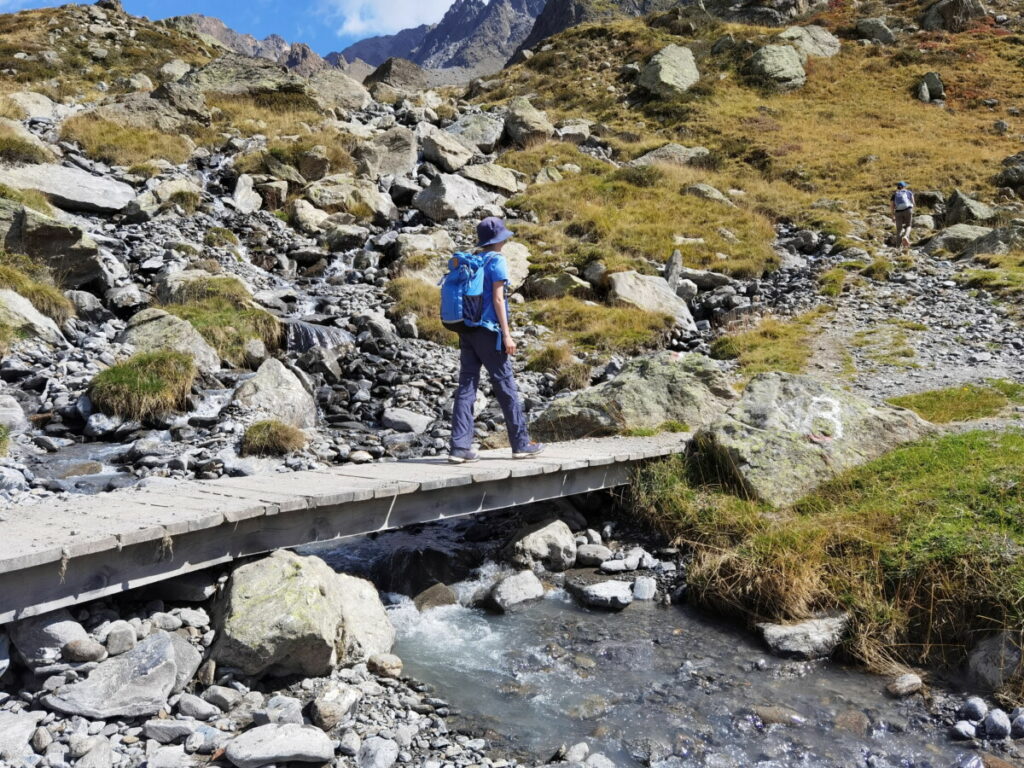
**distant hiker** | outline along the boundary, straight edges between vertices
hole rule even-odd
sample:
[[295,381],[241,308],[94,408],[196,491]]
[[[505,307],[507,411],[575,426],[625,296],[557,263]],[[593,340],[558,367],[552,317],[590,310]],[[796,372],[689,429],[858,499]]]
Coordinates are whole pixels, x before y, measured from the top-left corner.
[[509,277],[507,261],[500,251],[513,234],[499,217],[488,217],[477,226],[478,249],[476,253],[455,253],[449,261],[449,271],[442,281],[441,300],[441,318],[445,327],[458,333],[460,344],[460,366],[459,381],[454,401],[449,463],[459,464],[477,461],[479,457],[472,447],[474,431],[474,408],[482,367],[487,369],[495,396],[502,410],[514,459],[538,455],[546,447],[529,439],[525,416],[519,398],[510,358],[518,349],[510,331],[509,316],[505,295]]
[[914,194],[905,181],[901,181],[896,184],[896,189],[891,198],[891,208],[893,213],[896,230],[896,240],[900,247],[905,249],[910,247],[910,237],[915,199]]

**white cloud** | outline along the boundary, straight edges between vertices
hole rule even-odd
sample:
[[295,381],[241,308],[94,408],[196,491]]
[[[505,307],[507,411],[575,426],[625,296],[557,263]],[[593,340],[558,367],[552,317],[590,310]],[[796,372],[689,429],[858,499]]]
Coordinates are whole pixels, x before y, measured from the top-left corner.
[[337,32],[342,36],[367,36],[393,33],[406,28],[439,21],[451,4],[453,0],[321,0],[322,14],[333,22],[340,22]]

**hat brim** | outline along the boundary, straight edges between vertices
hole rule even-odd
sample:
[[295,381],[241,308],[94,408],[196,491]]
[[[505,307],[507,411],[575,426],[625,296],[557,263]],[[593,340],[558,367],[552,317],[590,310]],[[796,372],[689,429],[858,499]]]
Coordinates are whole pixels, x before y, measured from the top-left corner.
[[514,233],[507,229],[490,240],[486,242],[478,242],[478,247],[484,247],[504,242],[514,237]]

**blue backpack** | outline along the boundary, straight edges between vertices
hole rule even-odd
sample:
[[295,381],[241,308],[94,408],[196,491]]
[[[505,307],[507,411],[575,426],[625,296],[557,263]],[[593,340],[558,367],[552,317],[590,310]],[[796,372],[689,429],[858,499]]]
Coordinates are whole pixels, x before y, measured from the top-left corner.
[[449,330],[457,332],[466,328],[480,326],[484,307],[485,267],[495,254],[491,252],[482,254],[459,252],[452,255],[448,261],[448,271],[441,281],[440,315],[443,326]]

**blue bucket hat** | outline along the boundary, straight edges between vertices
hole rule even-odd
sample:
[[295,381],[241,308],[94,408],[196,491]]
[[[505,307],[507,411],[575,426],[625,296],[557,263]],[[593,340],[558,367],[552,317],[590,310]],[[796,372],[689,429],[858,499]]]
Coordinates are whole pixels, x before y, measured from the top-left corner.
[[489,217],[482,220],[477,227],[478,247],[484,247],[497,244],[505,241],[513,237],[514,233],[507,228],[503,220],[497,217]]
[[906,188],[908,185],[908,183],[904,181],[900,181],[895,185],[899,188]]

